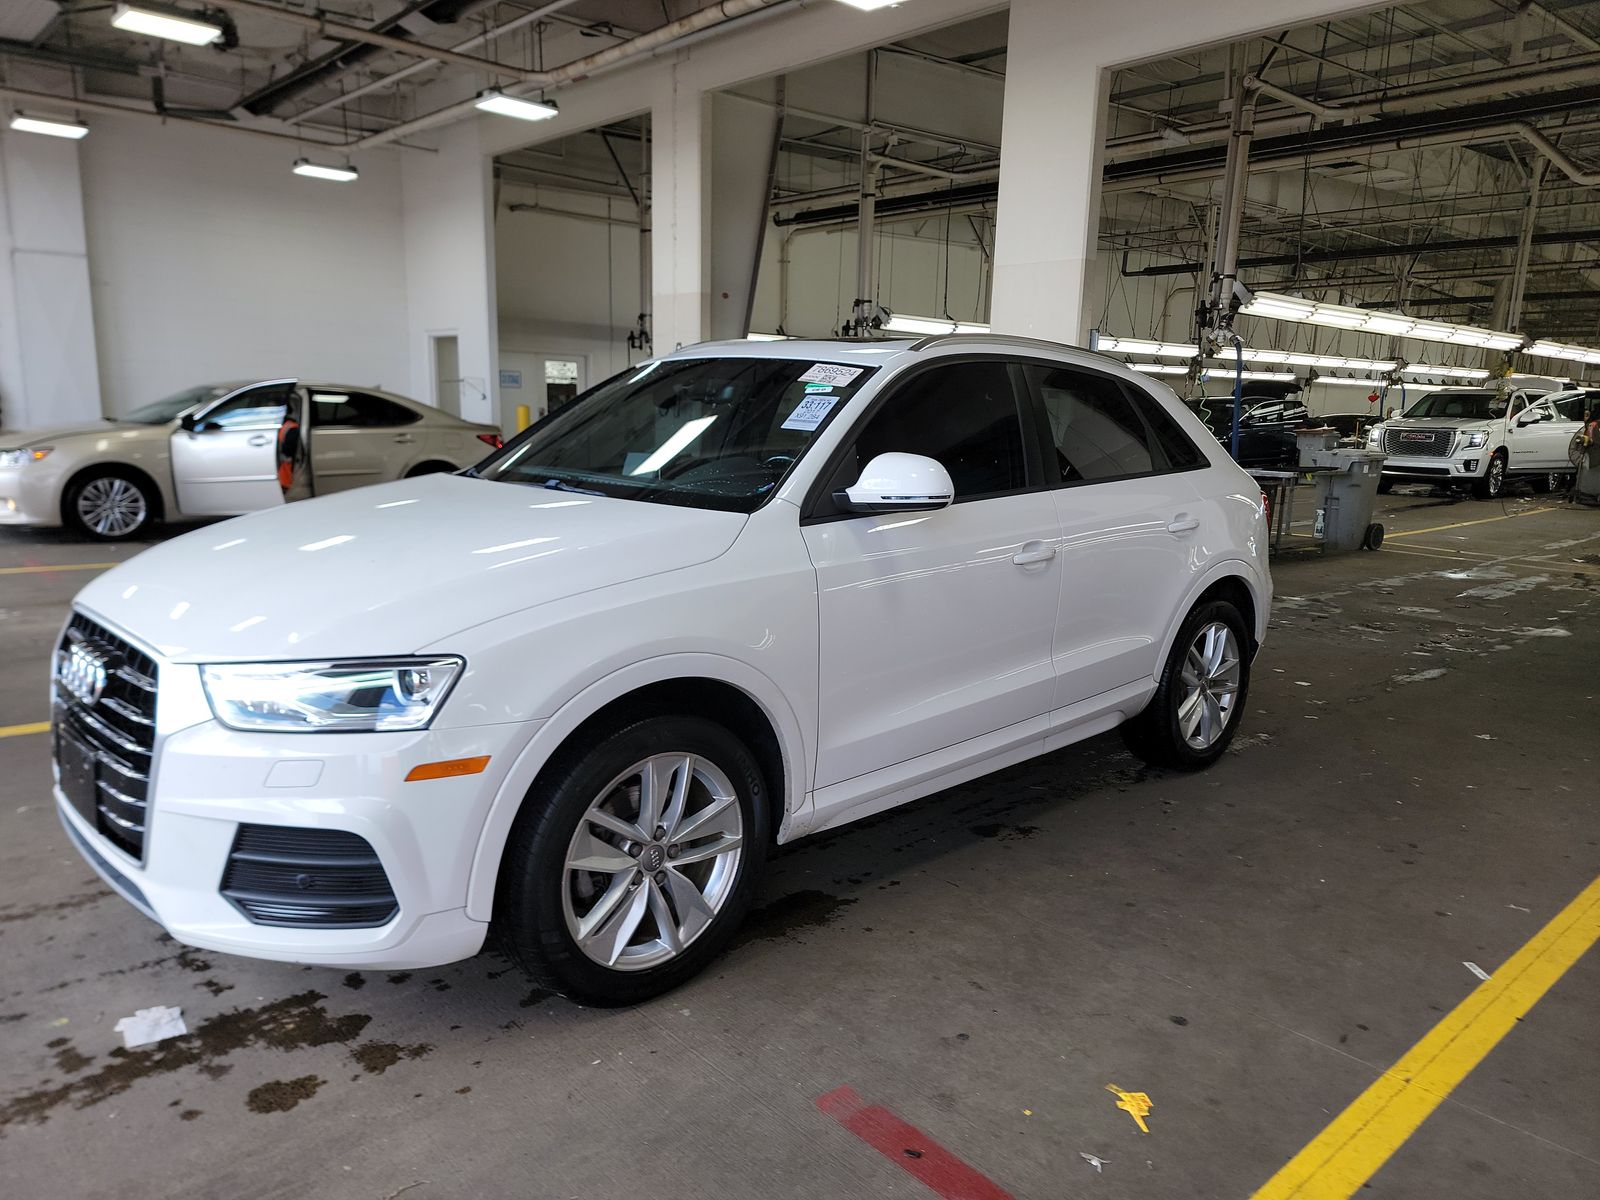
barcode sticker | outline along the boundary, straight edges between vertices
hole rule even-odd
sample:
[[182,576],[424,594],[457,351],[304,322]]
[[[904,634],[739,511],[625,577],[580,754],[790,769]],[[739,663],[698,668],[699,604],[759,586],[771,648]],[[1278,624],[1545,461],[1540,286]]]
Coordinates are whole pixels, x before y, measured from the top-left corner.
[[806,395],[780,427],[786,430],[815,430],[840,399],[836,395]]
[[819,363],[813,365],[799,377],[800,382],[809,383],[823,383],[838,387],[845,387],[862,374],[864,369],[825,363]]

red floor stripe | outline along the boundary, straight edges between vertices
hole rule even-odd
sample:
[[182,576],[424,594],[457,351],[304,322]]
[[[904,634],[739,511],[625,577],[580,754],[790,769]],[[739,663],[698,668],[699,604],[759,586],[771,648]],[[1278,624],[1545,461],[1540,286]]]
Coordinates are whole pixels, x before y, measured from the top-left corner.
[[866,1105],[851,1087],[843,1086],[816,1099],[816,1107],[945,1200],[1013,1200],[1011,1195],[918,1129],[883,1107]]

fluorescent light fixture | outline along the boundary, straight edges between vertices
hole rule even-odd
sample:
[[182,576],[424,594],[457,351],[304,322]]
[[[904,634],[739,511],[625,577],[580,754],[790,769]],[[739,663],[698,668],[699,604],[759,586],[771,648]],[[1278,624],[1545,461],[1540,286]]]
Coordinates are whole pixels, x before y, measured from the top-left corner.
[[1409,375],[1434,375],[1445,377],[1472,379],[1483,379],[1488,377],[1489,373],[1486,369],[1443,366],[1420,364],[1414,364],[1404,368],[1402,373]]
[[882,328],[891,332],[923,335],[927,336],[969,333],[989,333],[991,328],[988,324],[973,322],[960,322],[947,318],[934,318],[894,313]]
[[1600,350],[1582,346],[1539,340],[1528,348],[1526,353],[1534,356],[1574,361],[1592,365],[1600,365]]
[[[1245,361],[1252,363],[1293,365],[1321,368],[1391,371],[1398,365],[1389,360],[1372,360],[1332,355],[1305,354],[1294,352],[1245,348],[1242,353]],[[1145,354],[1161,357],[1193,358],[1199,352],[1195,344],[1179,344],[1110,337],[1100,337],[1097,343],[1098,350],[1110,353]],[[1213,361],[1231,362],[1234,354],[1226,349],[1214,357]]]
[[1129,363],[1130,368],[1143,373],[1153,375],[1181,375],[1186,373],[1188,368],[1184,366],[1173,364],[1151,363]]
[[902,0],[842,0],[842,2],[852,7],[865,12],[869,12],[900,3]]
[[88,132],[88,126],[82,123],[62,119],[27,116],[21,113],[17,113],[12,116],[8,126],[13,130],[75,140],[83,138]]
[[1275,293],[1258,293],[1241,310],[1244,314],[1390,336],[1399,336],[1492,350],[1512,350],[1521,346],[1524,339],[1518,334],[1450,323],[1418,320],[1403,314],[1314,302]]
[[630,472],[630,476],[646,475],[659,470],[685,449],[709,427],[718,417],[714,415],[687,421],[654,452]]
[[[1183,365],[1155,363],[1129,363],[1128,366],[1137,371],[1152,375],[1184,375],[1189,369]],[[1242,373],[1242,379],[1251,381],[1292,382],[1297,377],[1291,372],[1283,372],[1247,370]],[[1207,368],[1200,378],[1207,380],[1230,380],[1236,378],[1235,372],[1224,368]]]
[[746,335],[744,340],[752,342],[767,342],[789,340],[789,335],[778,334],[774,333],[765,333],[751,332]]
[[347,165],[341,167],[317,164],[304,157],[295,161],[293,168],[295,174],[318,179],[345,182],[357,180],[359,173],[355,167]]
[[1364,386],[1365,387],[1382,387],[1386,381],[1381,379],[1369,378],[1359,378],[1320,376],[1313,383],[1317,385]]
[[111,23],[115,27],[124,31],[197,46],[212,44],[223,36],[223,28],[214,22],[183,13],[179,10],[167,11],[127,4],[117,4]]
[[481,93],[475,103],[475,107],[482,111],[529,121],[547,120],[558,115],[559,109],[555,102],[547,100],[537,100],[511,96],[496,89],[488,89]]

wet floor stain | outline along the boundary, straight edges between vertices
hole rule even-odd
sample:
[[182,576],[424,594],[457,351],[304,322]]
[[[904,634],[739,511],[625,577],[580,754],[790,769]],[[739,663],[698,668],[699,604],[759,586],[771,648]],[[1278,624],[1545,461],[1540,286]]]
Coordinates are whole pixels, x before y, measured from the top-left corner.
[[344,987],[354,990],[358,990],[365,986],[366,981],[363,975],[359,972],[351,972],[344,976],[342,982]]
[[535,1007],[554,997],[555,993],[551,990],[537,987],[531,989],[518,1003],[518,1007],[527,1008]]
[[272,1081],[252,1089],[248,1095],[246,1104],[250,1111],[263,1114],[289,1111],[303,1101],[311,1098],[326,1081],[313,1074],[298,1077],[293,1079]]
[[367,1042],[351,1048],[351,1056],[362,1069],[369,1074],[381,1074],[403,1059],[419,1059],[431,1053],[436,1048],[430,1043],[420,1043],[406,1045],[390,1042]]
[[818,890],[805,889],[780,897],[751,912],[734,945],[743,945],[753,941],[781,939],[829,924],[848,907],[856,903],[856,899],[835,896]]
[[48,1042],[46,1047],[56,1051],[53,1056],[57,1069],[66,1074],[76,1074],[94,1063],[94,1058],[83,1054],[74,1047],[70,1039],[62,1036]]
[[969,825],[969,831],[979,837],[1004,841],[1017,840],[1025,840],[1040,832],[1040,827],[1032,825],[1010,825],[998,822]]
[[54,915],[60,917],[115,895],[108,889],[100,888],[78,894],[61,900],[28,905],[9,905],[0,907],[0,924],[15,923]]
[[324,994],[308,991],[253,1008],[239,1008],[205,1019],[190,1034],[139,1050],[112,1049],[99,1069],[62,1083],[49,1082],[0,1101],[0,1130],[11,1124],[43,1123],[59,1108],[85,1109],[125,1092],[137,1082],[194,1067],[215,1079],[233,1068],[222,1060],[241,1050],[257,1046],[286,1051],[355,1041],[371,1020],[369,1014],[330,1015],[323,1006]]

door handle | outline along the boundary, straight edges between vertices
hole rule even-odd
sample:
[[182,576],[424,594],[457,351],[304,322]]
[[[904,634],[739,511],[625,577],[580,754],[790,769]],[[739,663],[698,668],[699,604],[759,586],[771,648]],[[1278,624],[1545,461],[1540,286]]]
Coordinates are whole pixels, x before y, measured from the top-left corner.
[[1180,514],[1166,526],[1168,531],[1175,534],[1191,532],[1199,527],[1199,519],[1184,514]]
[[394,441],[397,443],[406,444],[414,443],[415,439],[414,435],[405,434],[395,435]]
[[1027,566],[1047,562],[1054,558],[1057,552],[1056,548],[1037,541],[1032,541],[1025,544],[1021,550],[1011,558],[1013,563],[1020,566]]
[[270,440],[266,435],[256,435],[248,438],[248,446],[257,447],[268,445]]

